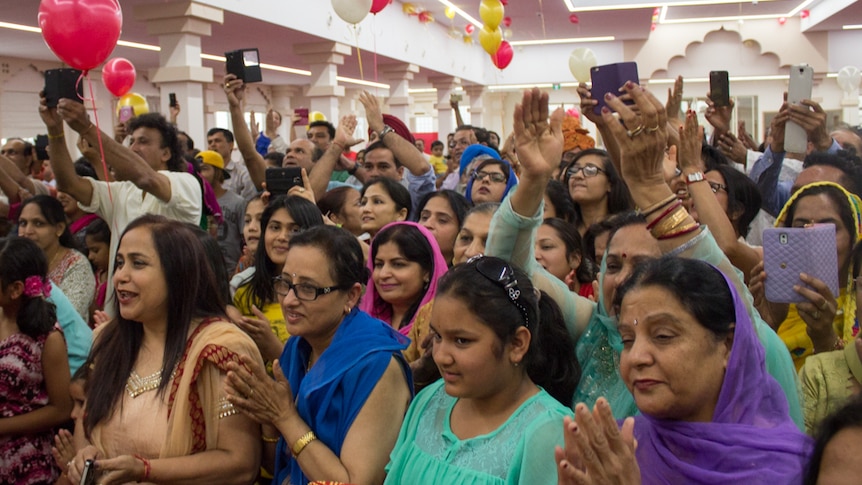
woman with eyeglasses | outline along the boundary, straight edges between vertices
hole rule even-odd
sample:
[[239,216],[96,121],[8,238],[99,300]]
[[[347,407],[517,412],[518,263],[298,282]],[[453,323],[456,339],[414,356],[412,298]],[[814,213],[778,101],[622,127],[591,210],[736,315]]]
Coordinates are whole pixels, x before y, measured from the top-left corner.
[[433,359],[443,377],[420,392],[409,409],[387,468],[386,484],[492,484],[551,484],[557,481],[552,449],[562,441],[562,418],[570,413],[571,397],[579,376],[579,369],[558,308],[551,298],[535,289],[526,274],[498,258],[480,257],[453,268],[441,279],[432,313]]
[[574,201],[576,210],[578,231],[582,236],[591,225],[601,221],[612,215],[633,209],[634,205],[627,186],[617,172],[609,155],[606,151],[599,149],[588,149],[579,152],[563,172],[564,182],[568,188],[570,197]]
[[273,278],[280,274],[292,238],[301,231],[323,224],[323,218],[316,205],[303,197],[295,196],[282,196],[272,199],[262,213],[260,226],[263,230],[255,255],[255,264],[252,268],[236,276],[240,283],[234,283],[238,288],[233,298],[234,304],[242,316],[234,318],[235,323],[252,337],[260,350],[265,362],[270,362],[281,354],[283,346],[289,335],[281,309],[273,287]]
[[682,177],[686,182],[691,204],[690,212],[697,221],[708,226],[719,246],[734,266],[743,272],[746,283],[749,279],[751,271],[762,259],[762,250],[748,245],[745,240],[751,224],[761,207],[761,195],[755,183],[742,173],[733,168],[722,154],[716,150],[711,152],[702,145],[702,136],[697,124],[697,118],[695,112],[688,112],[685,117],[692,119],[685,127],[690,131],[682,135],[677,157]]
[[400,428],[412,394],[411,376],[401,353],[408,341],[390,326],[360,310],[359,303],[368,272],[364,264],[362,248],[356,238],[345,230],[328,225],[309,229],[294,236],[274,283],[274,290],[286,319],[287,330],[291,336],[279,358],[273,365],[274,380],[267,376],[262,366],[247,360],[231,365],[227,380],[229,399],[241,412],[263,425],[264,467],[274,472],[274,483],[304,485],[312,481],[328,481],[361,484],[381,484],[385,477],[384,469]]
[[489,158],[479,163],[471,173],[466,188],[465,196],[470,203],[477,204],[488,202],[501,202],[518,181],[516,176],[508,162],[495,158]]

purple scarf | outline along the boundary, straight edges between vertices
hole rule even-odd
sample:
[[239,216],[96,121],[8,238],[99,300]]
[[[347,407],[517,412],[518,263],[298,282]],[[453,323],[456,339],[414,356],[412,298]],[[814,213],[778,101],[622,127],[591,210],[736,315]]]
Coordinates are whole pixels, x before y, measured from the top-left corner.
[[[417,310],[426,304],[434,298],[439,278],[449,269],[436,240],[431,232],[422,226],[414,222],[401,221],[388,224],[381,229],[378,234],[387,228],[394,225],[409,225],[417,228],[430,244],[433,254],[433,268],[430,280]],[[409,324],[399,329],[397,328],[398,322],[392,322],[392,307],[379,296],[373,281],[373,276],[369,276],[366,292],[359,305],[360,309],[374,317],[388,323],[398,330],[402,335],[408,335],[416,317],[415,313]],[[367,266],[371,275],[373,273],[374,263],[371,257],[375,243],[373,239],[370,245]]]
[[765,354],[746,309],[734,286],[725,276],[734,301],[736,320],[733,342],[723,383],[712,422],[686,422],[655,419],[645,415],[636,416],[634,434],[639,443],[636,454],[644,484],[748,484],[752,483],[787,484],[800,483],[811,452],[811,440],[799,431],[789,416],[786,398],[779,385],[765,369]]

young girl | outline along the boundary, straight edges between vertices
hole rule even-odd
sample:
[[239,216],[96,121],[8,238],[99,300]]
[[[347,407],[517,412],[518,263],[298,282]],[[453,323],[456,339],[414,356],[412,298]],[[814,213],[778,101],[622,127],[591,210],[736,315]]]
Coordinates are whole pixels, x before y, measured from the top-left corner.
[[[109,277],[108,273],[110,253],[110,244],[111,232],[107,223],[101,219],[97,219],[91,223],[87,230],[84,238],[87,250],[87,256],[93,267],[96,281],[96,290],[94,299],[89,314],[92,315],[96,311],[102,311],[104,308]],[[91,318],[90,322],[91,328],[94,323]]]
[[71,418],[73,422],[73,432],[61,428],[54,438],[54,445],[52,452],[56,464],[64,475],[55,485],[64,485],[71,482],[67,481],[68,463],[73,460],[79,450],[90,444],[86,438],[83,426],[85,397],[85,390],[90,370],[91,362],[87,362],[74,373],[69,388],[69,392],[73,405],[71,413]]
[[54,305],[44,300],[50,293],[50,284],[47,278],[47,262],[41,249],[32,241],[22,238],[10,238],[0,242],[0,369],[0,477],[0,483],[31,484],[53,483],[60,473],[53,461],[51,449],[54,428],[69,419],[72,404],[69,393],[70,373],[63,335],[53,330],[56,320]]
[[443,378],[422,391],[410,406],[388,466],[386,484],[408,483],[485,484],[549,484],[558,481],[551,450],[562,441],[561,419],[571,413],[569,407],[579,373],[572,346],[556,304],[544,293],[540,297],[525,274],[498,258],[482,257],[452,268],[440,281],[432,313],[433,358]]
[[261,229],[260,222],[265,206],[260,194],[250,200],[246,206],[244,218],[243,232],[243,236],[245,244],[242,255],[235,270],[235,275],[242,272],[253,266],[255,253],[260,239]]

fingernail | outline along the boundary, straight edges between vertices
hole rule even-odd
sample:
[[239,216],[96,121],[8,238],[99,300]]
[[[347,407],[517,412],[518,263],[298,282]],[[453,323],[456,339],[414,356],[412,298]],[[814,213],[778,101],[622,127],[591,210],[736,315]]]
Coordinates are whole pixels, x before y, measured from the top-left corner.
[[563,461],[562,464],[561,463],[563,469],[568,469],[569,465],[567,462]]
[[603,114],[608,114],[612,112],[606,107],[602,107],[602,110],[601,110]]
[[634,87],[634,83],[631,81],[627,81],[625,85],[627,89],[632,89]]

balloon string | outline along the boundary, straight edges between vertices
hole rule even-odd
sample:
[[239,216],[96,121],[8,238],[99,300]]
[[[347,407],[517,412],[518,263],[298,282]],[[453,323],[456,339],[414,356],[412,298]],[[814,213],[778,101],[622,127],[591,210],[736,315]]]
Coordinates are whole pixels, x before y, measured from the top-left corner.
[[360,79],[364,81],[364,73],[361,53],[361,49],[359,44],[358,33],[358,29],[356,25],[354,25],[354,37],[356,45],[358,59],[360,72]]
[[[109,178],[109,172],[107,167],[106,160],[102,138],[102,133],[100,127],[93,89],[92,82],[87,71],[87,73],[82,74],[82,76],[86,75],[87,82],[89,89],[90,96],[96,129],[96,133],[99,144],[99,151],[104,175],[107,182]],[[111,187],[110,183],[106,183],[110,202],[113,206],[113,201]]]
[[547,39],[546,27],[544,14],[543,5],[543,0],[538,0],[539,5],[539,9],[542,25],[543,39]]
[[[378,72],[378,59],[376,37],[376,14],[372,19],[372,35],[373,63],[374,81],[379,83]],[[375,94],[379,96],[379,87],[375,87]]]

